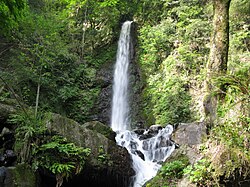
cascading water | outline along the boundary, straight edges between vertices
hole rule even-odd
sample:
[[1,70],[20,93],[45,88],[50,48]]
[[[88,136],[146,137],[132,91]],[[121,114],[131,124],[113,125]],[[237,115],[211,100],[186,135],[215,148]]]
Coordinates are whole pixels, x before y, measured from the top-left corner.
[[160,163],[164,161],[172,152],[174,150],[175,146],[171,140],[170,141],[170,136],[173,130],[173,127],[169,125],[164,128],[157,126],[153,126],[148,130],[138,130],[130,131],[129,116],[128,93],[129,74],[128,69],[129,64],[130,60],[130,46],[131,42],[130,39],[130,35],[131,21],[126,21],[122,27],[120,36],[118,44],[117,56],[114,74],[113,97],[112,101],[112,105],[111,128],[117,133],[116,140],[117,144],[126,148],[131,155],[133,162],[133,167],[136,173],[132,182],[131,186],[136,187],[140,187],[147,181],[154,177],[161,166]]
[[125,130],[129,128],[128,111],[129,113],[128,102],[128,82],[129,78],[128,69],[130,58],[130,35],[131,21],[128,21],[123,24],[120,35],[118,46],[114,76],[113,94],[112,105],[111,126],[111,128],[115,131]]

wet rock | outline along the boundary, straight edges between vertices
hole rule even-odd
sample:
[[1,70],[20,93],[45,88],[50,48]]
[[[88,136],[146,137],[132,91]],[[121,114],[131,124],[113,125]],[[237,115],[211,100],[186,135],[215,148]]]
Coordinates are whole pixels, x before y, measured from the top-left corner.
[[149,131],[150,133],[154,133],[157,134],[159,130],[161,130],[163,127],[160,125],[153,125],[149,127]]
[[146,151],[150,148],[149,147],[148,141],[143,141],[143,143],[141,144],[143,144],[142,148],[144,148],[142,149]]
[[93,108],[93,110],[91,118],[93,120],[99,121],[105,124],[109,124],[111,120],[110,121],[111,111],[112,95],[112,91],[113,75],[115,59],[115,54],[114,57],[112,60],[108,61],[104,64],[102,66],[98,71],[96,76],[97,78],[97,83],[101,88],[100,87],[100,92],[96,102]]
[[158,134],[159,130],[161,130],[163,127],[160,125],[153,125],[151,126],[150,126],[148,130],[144,131],[144,133],[140,135],[139,139],[141,139],[139,140],[147,139],[151,138],[157,134]]
[[172,146],[174,143],[172,140],[168,139],[165,138],[161,136],[161,138],[160,136],[158,140],[159,142],[159,147],[165,147]]
[[135,151],[136,155],[137,155],[143,160],[145,161],[145,157],[143,153],[141,151],[137,150]]
[[106,124],[109,124],[111,120],[110,121],[111,111],[111,106],[112,100],[111,102],[112,94],[112,86],[111,84],[106,87],[101,88],[101,90],[99,94],[98,98],[93,109],[93,115],[91,116],[91,120],[99,121]]
[[135,149],[133,150],[137,149],[138,144],[136,143],[138,142],[131,141],[130,144],[131,149]]
[[146,131],[145,133],[139,136],[140,141],[141,140],[145,140],[153,137],[153,134],[146,133],[148,132]]
[[132,131],[134,132],[138,135],[143,135],[143,134],[145,131],[145,129],[136,129]]

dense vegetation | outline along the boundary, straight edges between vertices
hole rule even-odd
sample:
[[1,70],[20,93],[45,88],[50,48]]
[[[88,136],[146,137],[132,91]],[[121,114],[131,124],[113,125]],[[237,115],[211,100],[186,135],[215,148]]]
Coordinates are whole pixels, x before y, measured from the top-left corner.
[[[249,173],[250,163],[249,143],[250,137],[250,93],[249,89],[250,77],[250,43],[249,39],[250,33],[249,21],[250,3],[246,0],[231,0],[229,18],[230,23],[229,44],[225,71],[217,71],[208,65],[211,60],[211,37],[213,29],[213,4],[219,0],[210,1],[206,0],[180,0],[176,1],[168,0],[161,1],[155,0],[83,0],[38,0],[34,1],[18,0],[9,1],[0,0],[0,95],[1,102],[6,102],[10,99],[16,100],[22,112],[12,117],[11,122],[20,124],[16,131],[17,143],[16,148],[20,153],[20,161],[30,162],[32,158],[34,167],[42,167],[60,175],[59,179],[73,172],[78,172],[89,152],[89,149],[81,149],[56,136],[48,137],[38,141],[46,133],[43,128],[44,113],[51,112],[59,113],[82,123],[90,120],[96,100],[101,88],[96,75],[101,66],[115,58],[117,40],[122,22],[128,19],[134,19],[138,26],[138,43],[136,51],[136,58],[140,67],[143,80],[143,113],[147,125],[155,123],[164,125],[199,120],[208,122],[209,136],[201,151],[204,159],[195,165],[186,167],[180,160],[165,166],[160,173],[160,180],[169,181],[170,176],[178,179],[185,173],[193,183],[208,186],[214,186],[219,184],[222,176],[227,180],[239,175],[242,179]],[[204,102],[207,100],[209,90],[209,97],[218,99],[217,104],[213,106],[215,117],[212,121],[208,121],[209,110]],[[58,154],[68,162],[56,164],[51,162]],[[37,144],[31,156],[29,151],[31,143]],[[70,160],[65,155],[78,155],[77,160]],[[213,76],[207,76],[209,67],[214,72]],[[40,152],[44,154],[47,160],[39,156]],[[212,89],[206,90],[207,82]],[[51,152],[52,147],[60,152]],[[18,141],[24,139],[23,145]],[[31,109],[27,110],[28,105]]]

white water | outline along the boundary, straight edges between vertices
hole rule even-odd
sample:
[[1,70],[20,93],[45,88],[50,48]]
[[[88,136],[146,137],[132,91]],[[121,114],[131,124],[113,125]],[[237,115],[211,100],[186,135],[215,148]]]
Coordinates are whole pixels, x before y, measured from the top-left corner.
[[129,110],[128,103],[128,83],[129,79],[128,75],[128,69],[130,58],[130,33],[131,23],[133,22],[128,21],[123,24],[120,35],[118,46],[114,76],[113,94],[112,105],[111,126],[111,127],[114,131],[123,130],[127,130],[129,127],[129,119],[128,114]]
[[[166,159],[173,151],[176,148],[170,139],[170,136],[173,130],[173,126],[169,125],[164,128],[158,131],[155,136],[151,137],[142,137],[148,134],[148,131],[145,131],[143,135],[139,135],[132,131],[122,131],[117,134],[116,139],[117,144],[122,146],[126,148],[132,157],[133,163],[133,168],[136,173],[134,180],[133,187],[140,187],[146,182],[152,178],[156,175],[161,166],[160,163],[166,160]],[[139,156],[141,153],[144,155],[144,160]]]
[[112,101],[112,106],[111,127],[117,134],[116,138],[117,144],[122,146],[126,148],[131,155],[133,162],[133,168],[137,174],[134,177],[132,187],[140,187],[147,181],[154,177],[161,166],[159,162],[163,162],[171,154],[174,149],[174,144],[170,141],[170,136],[173,130],[173,127],[169,125],[159,130],[151,131],[150,130],[146,131],[142,134],[138,134],[134,131],[130,131],[129,117],[128,94],[128,88],[129,76],[128,69],[130,58],[130,34],[131,22],[129,20],[123,24],[118,44],[117,56],[114,74],[113,96]]

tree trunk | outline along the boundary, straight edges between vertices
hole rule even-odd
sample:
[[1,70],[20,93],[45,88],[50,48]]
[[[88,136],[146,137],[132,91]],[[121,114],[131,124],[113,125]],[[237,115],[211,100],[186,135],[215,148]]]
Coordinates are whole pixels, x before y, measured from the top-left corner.
[[211,41],[210,56],[210,60],[207,67],[208,71],[208,76],[211,76],[212,73],[222,73],[226,72],[227,68],[228,55],[229,37],[229,10],[230,0],[214,0],[214,10],[213,27],[213,31]]
[[[229,9],[231,0],[213,0],[214,17],[213,18],[213,29],[211,39],[210,54],[209,61],[207,64],[207,68],[206,89],[207,93],[204,101],[204,105],[205,113],[209,123],[213,123],[215,121],[216,117],[217,104],[220,96],[212,96],[215,89],[214,85],[212,83],[212,79],[216,76],[226,73],[227,69],[228,54],[229,40]],[[221,88],[223,92],[226,89]]]
[[37,118],[38,108],[39,101],[40,91],[41,84],[40,83],[40,79],[37,87],[36,103],[35,110],[35,118]]

